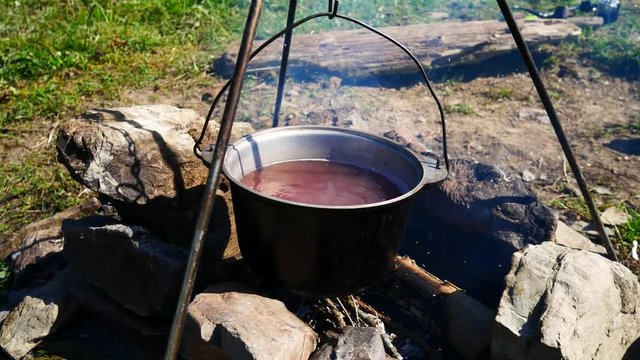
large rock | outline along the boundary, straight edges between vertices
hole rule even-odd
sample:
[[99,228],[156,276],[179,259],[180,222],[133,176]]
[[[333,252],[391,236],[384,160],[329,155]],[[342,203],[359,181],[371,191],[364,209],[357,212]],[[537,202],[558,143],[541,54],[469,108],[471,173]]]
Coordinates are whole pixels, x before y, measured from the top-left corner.
[[574,250],[548,242],[543,244],[530,246],[523,251],[514,254],[511,270],[506,279],[507,286],[502,296],[494,329],[492,344],[492,359],[603,359],[638,358],[639,354],[627,355],[628,349],[640,335],[640,291],[637,277],[628,269],[601,256],[587,251]]
[[400,252],[408,255],[441,279],[451,281],[488,306],[493,308],[497,306],[504,286],[503,279],[508,272],[512,254],[530,244],[537,244],[553,239],[558,219],[554,212],[540,203],[534,193],[529,190],[520,178],[493,165],[474,163],[463,160],[456,160],[451,162],[451,172],[448,178],[441,183],[425,189],[417,198],[411,214]]
[[138,315],[145,316],[158,315],[173,316],[176,300],[181,287],[187,255],[185,250],[157,240],[154,235],[141,227],[124,225],[111,218],[105,217],[91,217],[80,220],[70,220],[63,222],[62,229],[65,239],[64,255],[72,267],[82,273],[88,281],[104,290],[110,297]]
[[375,327],[354,327],[348,326],[327,333],[325,343],[311,356],[310,360],[349,360],[353,359],[362,360],[386,360],[386,356],[384,346],[380,332]]
[[193,154],[192,150],[195,142],[190,133],[200,128],[203,120],[195,111],[164,105],[151,105],[122,108],[92,110],[81,117],[67,121],[60,127],[57,143],[59,159],[68,169],[73,177],[89,188],[112,199],[131,203],[144,204],[154,199],[179,197],[187,190],[202,184],[205,180],[207,170]]
[[79,306],[88,312],[93,314],[103,322],[114,328],[123,332],[131,333],[145,337],[155,337],[162,342],[162,337],[168,334],[168,328],[170,324],[165,319],[139,316],[128,310],[120,304],[113,300],[103,291],[95,286],[89,284],[86,280],[82,280],[69,289],[71,296],[75,299]]
[[460,228],[466,232],[484,236],[506,244],[516,250],[524,248],[527,244],[537,244],[552,239],[558,219],[554,212],[540,203],[534,193],[520,180],[494,165],[475,163],[463,160],[452,161],[450,176],[443,182],[425,192],[424,204],[432,216],[436,217],[442,221]]
[[[166,105],[150,105],[121,108],[91,110],[81,117],[69,120],[62,125],[58,133],[57,148],[59,161],[64,164],[74,178],[112,203],[125,221],[141,225],[155,232],[165,240],[186,247],[190,245],[208,169],[193,153],[193,147],[205,120],[194,111]],[[232,212],[227,194],[221,191],[216,202],[213,232],[210,237],[219,243],[235,244],[236,240],[233,225],[229,220]],[[215,141],[218,124],[212,123],[203,144],[208,144]],[[234,126],[233,139],[254,130],[249,126]]]
[[77,307],[75,301],[69,296],[68,289],[79,279],[79,275],[70,269],[66,269],[45,285],[14,294],[14,298],[19,295],[20,299],[15,307],[5,317],[0,328],[0,347],[14,359],[20,359],[28,353],[40,343],[43,338],[55,332],[73,316]]
[[279,359],[288,360],[307,359],[316,348],[317,336],[315,332],[288,310],[282,302],[252,294],[232,291],[227,287],[209,287],[204,293],[198,294],[188,308],[188,315],[186,320],[182,348],[182,354],[185,358],[193,360],[206,359]]

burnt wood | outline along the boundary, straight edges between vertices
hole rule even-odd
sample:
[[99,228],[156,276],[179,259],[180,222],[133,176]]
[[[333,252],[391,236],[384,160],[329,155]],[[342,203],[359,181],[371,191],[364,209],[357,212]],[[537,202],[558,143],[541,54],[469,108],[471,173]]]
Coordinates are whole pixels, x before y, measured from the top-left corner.
[[446,342],[465,359],[481,359],[488,358],[490,349],[492,325],[495,315],[493,311],[468,295],[454,284],[442,280],[431,274],[419,266],[410,258],[397,256],[395,263],[395,269],[377,288],[400,307],[420,321],[435,335]]

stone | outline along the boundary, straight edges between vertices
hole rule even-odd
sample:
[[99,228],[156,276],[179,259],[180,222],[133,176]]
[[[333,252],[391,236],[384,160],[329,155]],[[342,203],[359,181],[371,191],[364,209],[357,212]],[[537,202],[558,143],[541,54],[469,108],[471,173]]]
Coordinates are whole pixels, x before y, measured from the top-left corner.
[[51,217],[26,226],[15,234],[2,250],[4,255],[13,250],[11,257],[13,261],[13,288],[20,288],[39,286],[50,280],[68,264],[60,254],[64,244],[64,240],[61,231],[61,222],[65,219],[75,219],[99,210],[100,204],[96,198],[91,198],[83,204],[69,208]]
[[608,254],[603,246],[595,244],[590,240],[561,221],[559,220],[553,241],[557,244],[571,248],[580,250],[584,250],[604,255]]
[[630,216],[625,212],[615,207],[610,207],[600,214],[603,224],[611,226],[617,226],[622,225],[626,223],[630,220]]
[[132,312],[113,300],[102,290],[92,285],[85,280],[81,280],[69,289],[70,294],[80,307],[88,312],[93,314],[112,327],[121,330],[129,331],[141,336],[148,337],[160,337],[168,335],[169,331],[169,324],[165,319],[150,317],[142,317]]
[[637,277],[626,267],[591,252],[571,249],[549,242],[538,245],[532,245],[514,255],[510,272],[505,279],[506,283],[496,318],[492,339],[492,359],[620,359],[628,353],[628,349],[640,336],[640,288]]
[[280,301],[245,292],[231,291],[229,286],[212,286],[196,296],[188,308],[181,351],[184,358],[195,360],[206,359],[307,359],[316,348],[317,334],[303,322],[286,309],[285,305]]
[[537,177],[536,176],[534,173],[527,169],[526,169],[522,171],[522,177],[523,181],[528,182],[530,182],[536,180]]
[[176,301],[181,287],[187,255],[186,251],[173,245],[159,241],[152,233],[139,226],[130,226],[118,223],[114,218],[94,216],[80,220],[68,220],[63,222],[62,229],[65,239],[63,254],[71,266],[82,274],[91,283],[102,289],[111,298],[133,312],[141,316],[163,315],[170,318],[174,314]]
[[[18,271],[33,263],[38,256],[42,256],[50,251],[58,251],[62,248],[58,244],[62,238],[61,229],[61,224],[64,219],[77,219],[95,212],[100,207],[100,203],[95,198],[91,198],[81,205],[75,206],[56,214],[49,218],[44,219],[28,225],[16,233],[6,242],[0,244],[0,259],[4,259],[17,252],[21,252],[14,255]],[[44,249],[39,249],[41,245]]]
[[547,121],[548,118],[545,110],[539,109],[527,108],[525,108],[518,111],[518,118],[522,120],[535,120],[539,122],[543,122]]
[[415,151],[418,153],[423,154],[428,152],[428,150],[425,145],[424,145],[417,140],[417,137],[412,134],[409,129],[403,128],[399,128],[399,129],[387,131],[388,132],[383,133],[383,136]]
[[613,192],[609,188],[602,186],[597,186],[592,189],[592,190],[598,194],[603,195],[613,195]]
[[380,332],[374,327],[356,327],[348,326],[334,331],[329,331],[326,335],[327,341],[311,356],[310,360],[348,360],[352,359],[365,360],[386,360],[386,356],[383,342]]
[[166,105],[150,105],[124,108],[102,109],[91,110],[79,118],[69,120],[61,125],[57,140],[58,159],[69,171],[72,177],[90,189],[109,198],[127,203],[146,204],[155,199],[173,199],[180,200],[188,190],[201,185],[206,181],[207,168],[193,154],[194,139],[191,134],[198,133],[203,122],[202,117],[192,110],[178,108]]
[[[594,223],[589,223],[588,225],[581,230],[581,232],[585,234],[595,238],[599,238],[599,234]],[[616,236],[616,233],[614,229],[610,227],[605,226],[604,229],[607,236],[612,237]]]
[[531,192],[517,174],[511,174],[493,165],[474,163],[464,160],[452,160],[450,176],[441,183],[425,188],[416,198],[399,252],[410,257],[440,279],[447,280],[461,287],[471,296],[491,308],[496,308],[504,288],[504,276],[508,273],[512,254],[530,244],[537,244],[554,239],[558,218],[556,213],[539,202],[535,194]]
[[[166,241],[186,248],[190,246],[208,170],[204,163],[194,155],[193,148],[204,121],[195,111],[164,105],[151,105],[120,108],[92,110],[81,117],[66,121],[60,128],[57,141],[58,160],[69,170],[72,177],[99,194],[100,198],[114,207],[125,222],[141,225],[155,232]],[[223,201],[225,192],[221,192],[214,211],[214,227],[210,230],[207,243],[215,242],[219,253],[224,252],[228,243],[233,248],[238,248],[231,218],[230,199]],[[232,136],[242,136],[254,130],[251,124],[240,122],[233,127]],[[202,144],[214,143],[219,124],[212,122]],[[234,250],[233,256],[237,256],[240,251]]]
[[486,236],[507,243],[515,249],[521,249],[530,244],[537,244],[552,239],[558,220],[557,214],[539,202],[535,194],[519,179],[494,165],[475,163],[464,160],[452,160],[449,178],[433,187],[426,189],[423,204],[429,207],[433,215],[445,222],[459,227],[467,232]]
[[43,338],[55,332],[72,318],[77,308],[75,301],[69,295],[67,289],[80,279],[78,274],[69,269],[65,269],[49,282],[39,287],[26,290],[13,295],[14,297],[20,295],[20,299],[16,306],[7,314],[0,326],[0,347],[10,356],[15,359],[19,359],[23,357],[39,344]]

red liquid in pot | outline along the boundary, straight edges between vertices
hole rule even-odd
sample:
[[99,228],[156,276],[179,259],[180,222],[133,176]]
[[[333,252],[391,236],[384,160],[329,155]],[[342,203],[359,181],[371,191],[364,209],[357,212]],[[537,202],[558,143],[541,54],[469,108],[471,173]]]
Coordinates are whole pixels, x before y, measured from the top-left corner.
[[391,199],[401,195],[396,185],[382,175],[354,166],[326,161],[314,160],[300,160],[273,164],[256,170],[243,176],[240,180],[242,184],[262,193],[272,196],[291,201],[316,205],[333,206],[345,206],[369,204]]

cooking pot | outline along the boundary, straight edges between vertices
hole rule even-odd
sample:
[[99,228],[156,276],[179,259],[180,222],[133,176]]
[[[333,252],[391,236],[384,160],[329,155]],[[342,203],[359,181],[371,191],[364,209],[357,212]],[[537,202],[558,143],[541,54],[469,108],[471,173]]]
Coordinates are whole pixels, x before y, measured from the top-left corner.
[[[239,245],[243,256],[256,276],[271,284],[308,296],[334,296],[360,292],[372,284],[391,267],[406,225],[409,211],[416,193],[427,185],[443,180],[447,174],[446,170],[440,169],[435,159],[423,157],[396,143],[378,136],[350,129],[316,126],[292,126],[268,129],[245,136],[229,147],[223,162],[223,172],[230,181]],[[257,169],[273,164],[296,160],[326,160],[369,170],[390,179],[401,191],[401,195],[385,201],[353,206],[323,206],[285,200],[264,194],[242,184],[239,179]]]

